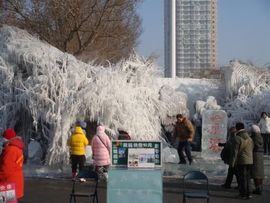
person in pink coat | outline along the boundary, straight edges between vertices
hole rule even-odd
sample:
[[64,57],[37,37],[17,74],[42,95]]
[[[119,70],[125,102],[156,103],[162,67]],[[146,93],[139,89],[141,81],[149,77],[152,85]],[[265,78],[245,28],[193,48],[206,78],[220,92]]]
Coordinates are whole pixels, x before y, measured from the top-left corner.
[[99,177],[103,177],[104,174],[106,176],[107,171],[111,163],[110,158],[111,145],[111,141],[108,136],[105,132],[105,127],[101,125],[99,125],[96,130],[96,133],[92,139],[91,145],[92,147],[93,156],[93,160],[95,167],[95,171],[98,173]]

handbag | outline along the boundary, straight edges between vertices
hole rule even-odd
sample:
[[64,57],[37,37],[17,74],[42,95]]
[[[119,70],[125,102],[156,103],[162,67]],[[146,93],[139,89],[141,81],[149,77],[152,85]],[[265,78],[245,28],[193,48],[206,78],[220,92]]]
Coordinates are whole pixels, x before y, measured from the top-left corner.
[[227,143],[223,148],[220,154],[221,159],[223,160],[225,164],[229,164],[230,157],[231,151],[230,145],[229,147]]
[[13,183],[6,183],[1,182],[0,185],[0,202],[9,203],[17,203],[16,192],[15,188],[15,184]]

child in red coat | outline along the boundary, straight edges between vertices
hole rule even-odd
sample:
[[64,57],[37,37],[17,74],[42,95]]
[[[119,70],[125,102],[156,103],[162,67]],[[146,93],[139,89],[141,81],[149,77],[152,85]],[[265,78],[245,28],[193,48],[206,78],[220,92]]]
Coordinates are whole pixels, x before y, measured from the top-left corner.
[[10,128],[6,130],[5,130],[2,136],[3,136],[6,141],[4,144],[4,147],[1,155],[0,156],[0,183],[15,183],[16,195],[17,199],[19,199],[23,197],[24,193],[24,184],[23,167],[23,163],[24,159],[23,152],[24,145],[21,138],[17,136],[14,130]]

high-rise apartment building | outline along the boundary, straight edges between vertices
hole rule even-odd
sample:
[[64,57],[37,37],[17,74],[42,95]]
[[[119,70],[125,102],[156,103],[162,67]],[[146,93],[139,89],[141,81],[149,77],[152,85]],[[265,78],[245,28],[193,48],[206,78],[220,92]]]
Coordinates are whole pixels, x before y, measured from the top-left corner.
[[217,68],[217,0],[164,0],[165,40],[165,77],[184,77],[196,72],[200,71],[203,69],[213,69]]

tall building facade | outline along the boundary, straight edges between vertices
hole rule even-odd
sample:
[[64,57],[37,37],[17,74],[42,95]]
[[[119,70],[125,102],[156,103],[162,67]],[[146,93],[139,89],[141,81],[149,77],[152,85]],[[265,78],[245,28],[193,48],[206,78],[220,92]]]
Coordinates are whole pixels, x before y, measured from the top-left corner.
[[198,72],[204,69],[214,69],[218,67],[217,62],[217,0],[164,0],[164,7],[165,47],[165,77],[185,77],[190,76],[193,72]]

